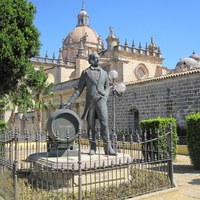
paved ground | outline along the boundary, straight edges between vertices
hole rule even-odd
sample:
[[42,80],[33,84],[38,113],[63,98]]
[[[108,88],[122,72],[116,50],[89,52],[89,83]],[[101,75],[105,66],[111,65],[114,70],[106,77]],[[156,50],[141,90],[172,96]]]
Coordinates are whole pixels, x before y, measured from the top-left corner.
[[168,192],[164,191],[152,194],[145,195],[142,197],[133,198],[133,200],[145,199],[146,200],[189,200],[200,199],[200,170],[194,170],[193,166],[191,164],[190,160],[188,156],[181,155],[177,155],[177,160],[174,164],[174,178],[176,182],[178,187],[171,189],[168,190]]

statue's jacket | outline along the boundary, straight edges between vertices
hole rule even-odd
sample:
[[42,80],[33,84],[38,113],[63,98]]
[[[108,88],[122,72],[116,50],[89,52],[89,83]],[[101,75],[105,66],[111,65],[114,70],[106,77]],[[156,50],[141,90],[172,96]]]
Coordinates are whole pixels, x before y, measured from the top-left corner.
[[107,101],[109,95],[110,89],[107,72],[102,69],[101,67],[99,68],[100,72],[99,79],[97,80],[93,77],[92,73],[92,69],[89,67],[83,71],[79,80],[78,86],[71,98],[70,97],[69,102],[74,103],[79,96],[80,96],[86,86],[87,90],[86,97],[86,103],[84,112],[82,117],[80,118],[87,121],[88,110],[89,112],[90,107],[93,102],[95,97],[98,96],[99,96]]

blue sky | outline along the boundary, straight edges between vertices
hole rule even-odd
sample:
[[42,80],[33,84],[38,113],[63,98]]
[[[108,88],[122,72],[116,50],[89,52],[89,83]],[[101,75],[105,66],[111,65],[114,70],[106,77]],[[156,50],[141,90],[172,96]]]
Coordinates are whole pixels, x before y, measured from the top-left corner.
[[[122,45],[124,45],[126,38],[130,47],[134,39],[136,47],[141,43],[143,48],[145,48],[146,42],[150,44],[152,35],[154,38],[154,43],[161,48],[162,56],[165,60],[163,62],[163,66],[173,69],[181,58],[189,57],[194,50],[200,56],[200,0],[118,0],[84,0],[85,8],[90,17],[90,27],[94,29],[102,38],[106,48],[106,39],[109,34],[109,27],[114,26],[114,34],[119,38]],[[82,0],[32,0],[32,3],[36,6],[37,10],[35,17],[34,23],[41,34],[40,40],[43,45],[41,48],[41,56],[45,56],[47,50],[49,57],[52,57],[54,51],[58,58],[59,48],[62,48],[62,38],[65,38],[71,30],[75,28],[77,24],[77,16],[81,9],[82,5]]]

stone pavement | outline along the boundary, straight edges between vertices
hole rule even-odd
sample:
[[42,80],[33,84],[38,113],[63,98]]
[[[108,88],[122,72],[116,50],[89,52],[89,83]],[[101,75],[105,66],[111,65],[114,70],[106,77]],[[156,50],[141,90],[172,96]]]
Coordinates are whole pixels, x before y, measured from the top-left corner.
[[134,200],[144,199],[147,200],[189,200],[200,199],[200,170],[194,170],[193,166],[191,164],[189,156],[181,155],[177,155],[177,160],[174,164],[174,179],[176,183],[176,187],[171,189],[141,196],[140,197],[132,198]]

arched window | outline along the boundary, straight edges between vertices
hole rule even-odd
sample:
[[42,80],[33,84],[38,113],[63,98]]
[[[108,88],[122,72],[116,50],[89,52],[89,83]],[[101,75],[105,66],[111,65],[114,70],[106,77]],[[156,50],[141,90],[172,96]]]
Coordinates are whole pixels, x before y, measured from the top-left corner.
[[134,129],[138,131],[139,131],[139,111],[138,110],[134,110]]
[[130,111],[132,115],[133,125],[133,130],[136,131],[136,130],[139,131],[139,111],[135,108],[131,109]]

